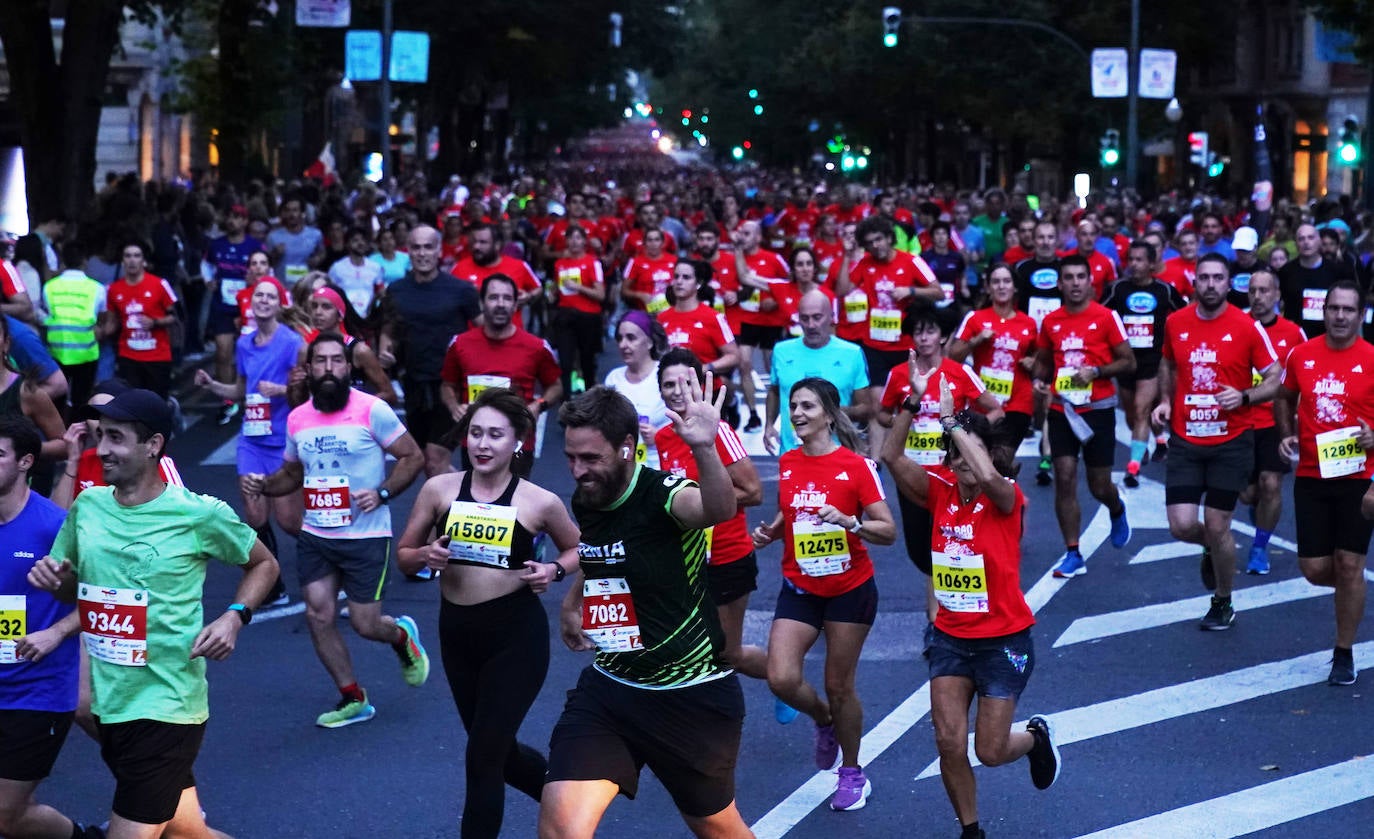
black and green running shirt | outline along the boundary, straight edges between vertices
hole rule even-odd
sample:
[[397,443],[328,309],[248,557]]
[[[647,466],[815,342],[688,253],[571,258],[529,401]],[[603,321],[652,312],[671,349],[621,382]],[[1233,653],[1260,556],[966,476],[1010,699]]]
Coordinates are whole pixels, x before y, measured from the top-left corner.
[[580,566],[586,579],[583,591],[583,629],[598,645],[594,666],[611,677],[646,688],[682,687],[730,673],[721,656],[725,639],[706,586],[707,548],[705,530],[683,528],[670,511],[675,495],[695,482],[638,465],[626,491],[605,510],[573,502],[573,512],[581,529]]

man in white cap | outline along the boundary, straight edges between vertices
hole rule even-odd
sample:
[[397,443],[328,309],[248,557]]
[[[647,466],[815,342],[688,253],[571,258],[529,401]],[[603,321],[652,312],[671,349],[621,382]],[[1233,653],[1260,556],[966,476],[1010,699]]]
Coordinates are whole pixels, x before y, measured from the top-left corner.
[[1231,291],[1228,296],[1228,302],[1242,308],[1249,308],[1249,282],[1251,273],[1263,267],[1257,258],[1258,234],[1252,227],[1244,226],[1236,230],[1231,244],[1234,252],[1234,259],[1230,261],[1231,281]]

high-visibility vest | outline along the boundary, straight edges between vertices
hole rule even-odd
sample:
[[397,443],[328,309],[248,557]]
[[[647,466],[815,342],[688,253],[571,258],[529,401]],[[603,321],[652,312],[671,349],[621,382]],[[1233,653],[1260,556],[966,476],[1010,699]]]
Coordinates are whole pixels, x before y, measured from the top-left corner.
[[70,271],[55,276],[46,283],[44,290],[51,313],[47,323],[47,340],[51,353],[59,365],[70,366],[97,361],[100,353],[95,333],[98,301],[106,294],[106,289],[97,281],[78,272]]

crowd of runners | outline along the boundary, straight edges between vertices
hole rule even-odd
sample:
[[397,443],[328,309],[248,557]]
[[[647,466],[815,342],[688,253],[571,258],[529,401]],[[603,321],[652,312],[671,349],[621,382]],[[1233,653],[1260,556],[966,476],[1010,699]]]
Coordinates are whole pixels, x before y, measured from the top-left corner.
[[[407,685],[425,686],[432,665],[414,618],[386,613],[384,595],[394,573],[438,582],[438,651],[467,740],[460,835],[486,838],[502,832],[506,785],[538,801],[540,837],[591,837],[616,795],[634,796],[647,765],[697,836],[750,836],[734,798],[745,705],[739,675],[767,682],[778,723],[811,719],[816,770],[833,773],[833,810],[863,809],[873,789],[859,758],[864,716],[855,676],[880,600],[868,546],[900,543],[924,581],[931,708],[942,778],[964,837],[983,836],[969,751],[969,712],[977,698],[974,753],[988,767],[1025,759],[1035,788],[1050,788],[1061,765],[1048,719],[1012,724],[1037,656],[1020,578],[1026,490],[1052,499],[1064,546],[1054,577],[1085,575],[1077,471],[1110,517],[1110,545],[1129,546],[1131,497],[1149,463],[1162,461],[1170,534],[1198,546],[1200,582],[1212,595],[1201,629],[1231,630],[1237,571],[1264,576],[1290,470],[1300,571],[1312,584],[1335,588],[1330,685],[1352,685],[1374,503],[1374,358],[1369,223],[1340,202],[1280,207],[1260,230],[1241,203],[1094,196],[1084,207],[1012,191],[820,185],[780,176],[682,170],[627,187],[582,174],[377,190],[315,184],[147,186],[114,179],[83,224],[43,219],[0,269],[0,836],[21,837],[223,836],[205,826],[193,771],[209,715],[205,662],[230,656],[256,610],[303,599],[310,640],[339,697],[315,719],[326,730],[364,723],[376,714],[337,622],[342,607],[359,637],[392,647]],[[237,425],[238,499],[215,499],[184,485],[173,460],[186,397],[214,405],[212,422]],[[97,741],[116,784],[108,814],[82,824],[41,803],[38,793],[74,723]],[[555,636],[573,651],[594,651],[545,746],[519,741],[521,723],[543,688]],[[765,647],[746,643],[743,619],[763,561],[780,563],[782,581]],[[576,489],[565,499],[531,481],[541,427],[561,442]],[[243,569],[232,603],[202,603],[208,559]],[[762,481],[743,441],[754,434],[777,459],[777,481]],[[1243,499],[1255,532],[1242,566],[1230,522]],[[390,502],[418,483],[418,493],[395,547]],[[1131,433],[1121,486],[1115,484],[1117,408]],[[824,637],[824,684],[807,682],[804,657]],[[1035,483],[1019,480],[1017,450],[1038,440]],[[600,368],[608,338],[623,364]],[[552,618],[538,595],[563,591]],[[768,498],[777,514],[748,518]]]

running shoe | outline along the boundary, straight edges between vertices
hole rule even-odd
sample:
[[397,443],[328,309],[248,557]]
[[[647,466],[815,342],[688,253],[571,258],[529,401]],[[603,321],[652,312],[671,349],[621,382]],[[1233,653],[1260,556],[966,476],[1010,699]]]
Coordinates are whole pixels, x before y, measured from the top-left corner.
[[1246,569],[1246,573],[1252,575],[1268,575],[1270,572],[1270,563],[1267,548],[1252,545],[1249,556]]
[[1124,481],[1125,488],[1138,488],[1140,484],[1139,480],[1140,464],[1135,461],[1130,461],[1127,466]]
[[775,719],[780,724],[787,725],[794,721],[799,715],[799,711],[788,704],[779,698],[775,697]]
[[288,606],[291,602],[289,595],[283,590],[280,594],[273,596],[270,595],[261,605],[258,609],[267,609]]
[[1157,439],[1155,448],[1152,457],[1152,462],[1158,463],[1166,460],[1168,452],[1168,445],[1167,440]]
[[872,784],[866,777],[861,767],[840,767],[838,771],[838,780],[837,789],[830,803],[830,809],[838,811],[850,811],[862,809],[866,805],[866,801],[872,790]]
[[1061,763],[1059,751],[1053,740],[1049,721],[1044,716],[1036,715],[1027,722],[1027,731],[1034,737],[1034,744],[1027,756],[1029,763],[1032,782],[1037,789],[1045,790],[1053,786],[1060,773]]
[[1205,589],[1209,591],[1215,591],[1217,583],[1214,568],[1209,547],[1204,547],[1201,558],[1199,567],[1201,582]]
[[1110,541],[1114,548],[1123,548],[1130,540],[1132,532],[1128,519],[1127,512],[1123,499],[1121,516],[1111,517]]
[[435,579],[438,575],[435,571],[427,567],[423,567],[413,574],[406,575],[407,580],[413,582],[426,582]]
[[815,763],[818,769],[827,770],[834,768],[839,759],[839,745],[834,733],[833,725],[821,726],[817,724],[815,738]]
[[430,659],[419,639],[419,630],[413,619],[407,615],[396,618],[396,624],[406,635],[404,646],[396,651],[402,665],[404,678],[407,684],[413,687],[418,687],[426,683],[430,670]]
[[757,413],[751,413],[750,418],[744,428],[744,432],[749,433],[757,432],[762,430],[762,422]]
[[1042,457],[1037,467],[1036,480],[1037,485],[1042,486],[1049,486],[1052,482],[1051,470],[1052,466],[1050,459],[1047,457]]
[[1078,550],[1071,550],[1066,552],[1053,571],[1053,577],[1058,578],[1070,578],[1087,573],[1086,561]]
[[1223,598],[1213,595],[1210,607],[1200,624],[1200,629],[1208,631],[1223,631],[1228,630],[1233,626],[1235,615],[1230,598]]
[[339,728],[373,719],[377,713],[375,707],[368,702],[364,693],[363,699],[359,700],[346,697],[341,698],[336,708],[332,711],[321,714],[316,721],[316,726],[324,728]]
[[1353,650],[1334,649],[1333,654],[1332,664],[1327,683],[1332,686],[1344,686],[1354,684],[1356,680],[1356,672],[1353,661]]
[[240,412],[240,405],[236,402],[228,402],[223,405],[217,419],[218,425],[224,426],[230,423]]

